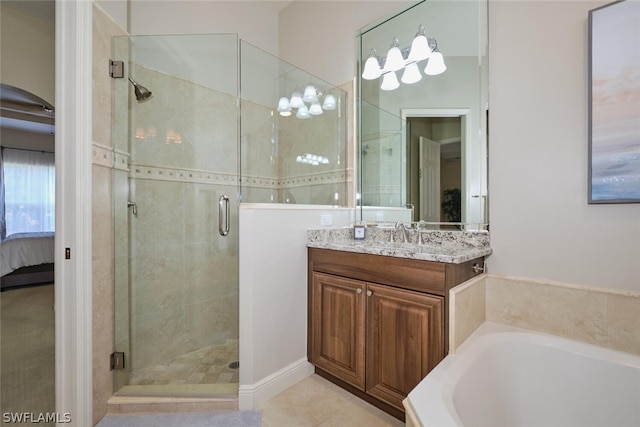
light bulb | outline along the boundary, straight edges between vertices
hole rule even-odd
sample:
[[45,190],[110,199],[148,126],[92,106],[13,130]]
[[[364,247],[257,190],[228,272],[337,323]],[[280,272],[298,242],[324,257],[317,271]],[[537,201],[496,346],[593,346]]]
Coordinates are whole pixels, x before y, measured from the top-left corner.
[[296,117],[300,119],[307,119],[310,117],[308,109],[304,103],[303,104],[298,110],[296,114]]
[[291,109],[290,104],[288,98],[284,97],[281,97],[278,103],[278,105],[277,109],[282,116],[289,116],[291,113]]
[[430,56],[424,71],[428,75],[437,75],[442,73],[446,70],[446,66],[443,59],[443,55],[439,51],[435,51]]
[[316,89],[313,85],[308,85],[305,89],[304,93],[302,98],[304,102],[311,103],[317,102],[318,100]]
[[373,48],[370,55],[365,62],[364,69],[362,74],[362,78],[366,80],[373,80],[379,78],[381,75],[382,70],[381,70],[378,59],[375,54],[375,50]]
[[323,111],[319,103],[318,102],[314,102],[309,108],[309,114],[317,116],[322,114],[324,112]]
[[394,38],[394,41],[386,56],[386,61],[384,67],[384,71],[396,71],[402,69],[405,65],[401,50],[400,51],[398,38]]
[[399,83],[396,76],[395,72],[391,72],[384,74],[382,82],[381,87],[380,87],[382,90],[389,91],[393,90],[399,87]]
[[424,26],[421,24],[417,33],[412,42],[410,52],[407,59],[411,61],[417,62],[426,59],[430,56],[431,52],[431,48],[429,46],[427,38],[424,31]]
[[401,78],[401,81],[406,84],[412,84],[417,82],[421,80],[422,76],[416,62],[413,62],[406,67]]
[[304,104],[301,94],[299,93],[301,92],[293,92],[292,97],[291,95],[290,106],[292,108],[299,108],[305,105]]
[[322,107],[323,110],[335,110],[336,106],[336,100],[335,96],[331,94],[327,94],[324,99],[324,101]]

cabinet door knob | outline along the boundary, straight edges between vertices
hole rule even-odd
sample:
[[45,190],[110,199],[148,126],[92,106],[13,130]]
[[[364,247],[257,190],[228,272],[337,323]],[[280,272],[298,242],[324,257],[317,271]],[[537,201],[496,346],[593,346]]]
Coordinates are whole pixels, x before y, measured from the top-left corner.
[[474,273],[478,274],[479,273],[484,273],[485,271],[485,264],[480,265],[479,263],[474,263],[472,268],[474,272]]
[[372,296],[372,294],[373,294],[371,290],[368,290],[366,294],[367,294],[368,297]]
[[360,288],[359,287],[356,291],[357,294],[361,294],[362,293],[362,289]]

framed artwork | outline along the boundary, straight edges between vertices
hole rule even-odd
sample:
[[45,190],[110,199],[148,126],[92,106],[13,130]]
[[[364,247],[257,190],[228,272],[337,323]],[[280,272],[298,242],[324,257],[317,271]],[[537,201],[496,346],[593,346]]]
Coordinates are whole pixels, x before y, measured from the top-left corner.
[[623,0],[589,11],[589,191],[588,200],[590,204],[605,203],[640,203],[640,1],[632,0]]

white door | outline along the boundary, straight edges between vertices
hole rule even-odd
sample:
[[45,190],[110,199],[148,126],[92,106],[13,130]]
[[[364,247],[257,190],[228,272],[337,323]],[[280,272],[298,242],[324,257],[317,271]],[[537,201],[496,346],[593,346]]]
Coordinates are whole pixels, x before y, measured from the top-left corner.
[[420,163],[420,185],[419,192],[421,219],[428,222],[441,222],[440,215],[441,210],[440,201],[440,143],[421,136],[419,139]]

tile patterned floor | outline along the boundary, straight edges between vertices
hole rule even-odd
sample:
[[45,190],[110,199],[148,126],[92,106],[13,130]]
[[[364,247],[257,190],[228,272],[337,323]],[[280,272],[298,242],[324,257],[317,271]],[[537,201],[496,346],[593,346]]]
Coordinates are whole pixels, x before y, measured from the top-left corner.
[[239,383],[239,369],[228,367],[232,363],[238,361],[238,339],[231,339],[222,344],[209,346],[178,357],[168,362],[132,372],[130,381],[130,385],[155,385],[190,384]]
[[260,409],[263,409],[262,427],[329,427],[333,426],[348,427],[398,427],[406,425],[399,420],[384,412],[317,375],[312,375],[265,403]]

